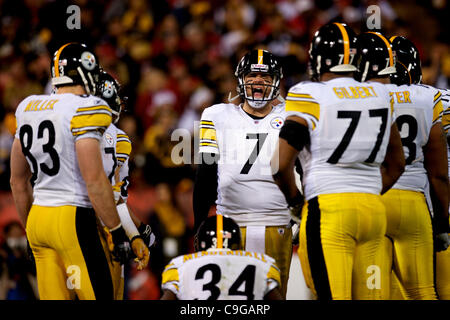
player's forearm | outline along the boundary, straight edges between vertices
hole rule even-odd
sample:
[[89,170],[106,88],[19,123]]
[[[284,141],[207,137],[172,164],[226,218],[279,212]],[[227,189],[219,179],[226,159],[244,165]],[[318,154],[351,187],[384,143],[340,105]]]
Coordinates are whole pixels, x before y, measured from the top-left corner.
[[399,178],[404,171],[405,167],[405,159],[400,135],[397,127],[395,123],[394,123],[391,128],[390,140],[388,145],[385,159],[380,169],[382,178],[382,187],[381,194],[383,194],[389,190],[395,183]]
[[23,181],[18,181],[14,179],[11,179],[10,183],[13,196],[16,208],[20,219],[24,227],[26,227],[26,223],[29,211],[30,211],[33,201],[33,193],[31,185],[29,180]]
[[203,220],[207,218],[211,207],[215,202],[217,198],[217,172],[218,168],[216,163],[210,164],[203,163],[198,166],[197,170],[196,175],[193,193],[193,200],[194,220],[195,230],[199,227]]
[[440,176],[429,176],[430,189],[430,193],[434,216],[435,227],[437,232],[448,232],[449,226],[448,206],[449,196],[449,190],[448,177],[442,175]]
[[94,209],[105,225],[110,229],[116,227],[120,222],[111,186],[106,176],[105,176],[91,182],[86,182],[86,185],[89,197]]

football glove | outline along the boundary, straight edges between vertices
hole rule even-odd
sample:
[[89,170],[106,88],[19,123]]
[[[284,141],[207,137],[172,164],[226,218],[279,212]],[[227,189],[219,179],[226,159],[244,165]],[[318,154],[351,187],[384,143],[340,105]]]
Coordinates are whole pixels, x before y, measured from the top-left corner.
[[448,233],[440,233],[435,236],[435,241],[434,243],[436,252],[444,251],[449,247],[450,243],[450,239]]
[[148,264],[149,260],[149,251],[147,246],[141,236],[135,236],[131,241],[131,247],[134,254],[136,258],[133,260],[138,263],[137,269],[140,270],[144,269]]
[[115,260],[122,264],[126,263],[132,256],[131,253],[131,248],[129,240],[122,226],[118,228],[110,231],[110,232],[114,246],[112,253]]
[[150,248],[155,244],[155,240],[156,238],[150,226],[151,225],[146,224],[141,222],[140,227],[139,225],[138,230],[140,234],[146,245]]
[[288,206],[290,213],[291,219],[293,219],[296,223],[300,224],[301,218],[301,214],[304,203],[304,198],[303,196],[299,191],[296,196],[288,201]]

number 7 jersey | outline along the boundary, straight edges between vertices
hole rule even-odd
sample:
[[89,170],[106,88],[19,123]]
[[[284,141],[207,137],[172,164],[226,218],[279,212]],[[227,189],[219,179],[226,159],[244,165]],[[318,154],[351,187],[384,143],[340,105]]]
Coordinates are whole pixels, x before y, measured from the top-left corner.
[[321,194],[346,193],[363,193],[380,194],[382,186],[380,167],[385,157],[393,118],[393,105],[388,92],[384,85],[376,82],[369,82],[361,83],[351,78],[343,77],[324,82],[301,82],[290,89],[286,99],[286,109],[288,116],[293,115],[305,119],[308,124],[311,144],[300,152],[299,157],[304,172],[303,181],[304,194],[307,200]]
[[86,95],[67,94],[37,95],[29,96],[20,103],[16,111],[16,119],[17,127],[15,138],[19,139],[24,154],[29,164],[33,175],[31,179],[33,190],[34,204],[44,206],[60,206],[69,205],[83,207],[91,207],[85,184],[80,172],[75,146],[77,140],[83,138],[92,138],[100,140],[104,132],[111,122],[111,110],[105,101],[97,97]]
[[274,226],[288,224],[290,219],[286,201],[284,196],[273,180],[270,162],[276,147],[280,130],[286,117],[283,104],[275,105],[271,112],[262,119],[253,119],[239,106],[232,104],[216,104],[204,110],[200,122],[200,128],[199,153],[220,154],[218,165],[218,188],[217,211],[221,214],[230,215],[240,226],[257,225]]

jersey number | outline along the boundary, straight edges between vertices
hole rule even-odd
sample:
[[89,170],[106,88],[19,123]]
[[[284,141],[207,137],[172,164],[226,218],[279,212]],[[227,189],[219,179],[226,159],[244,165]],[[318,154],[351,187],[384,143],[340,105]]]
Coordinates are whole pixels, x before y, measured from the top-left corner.
[[112,170],[108,176],[108,178],[112,183],[112,179],[114,175],[117,165],[117,161],[114,148],[112,147],[107,147],[104,149],[106,154],[111,154],[112,156],[113,162],[113,166]]
[[[54,176],[59,173],[60,165],[60,160],[57,152],[54,148],[55,142],[55,131],[53,123],[49,120],[45,120],[41,122],[38,128],[38,132],[37,139],[43,139],[45,130],[48,134],[48,139],[47,143],[42,145],[43,152],[49,154],[50,158],[52,161],[52,166],[50,167],[45,163],[40,163],[39,167],[36,159],[31,152],[33,141],[33,128],[29,125],[24,125],[20,128],[19,135],[23,154],[28,158],[32,165],[32,170],[33,174],[31,180],[31,182],[33,185],[37,177],[39,168],[40,168],[42,172],[50,176]],[[26,140],[24,139],[26,134]]]
[[[253,265],[247,265],[230,287],[228,293],[229,296],[238,295],[246,296],[248,300],[254,300],[254,294],[253,294],[255,278],[256,267]],[[207,300],[217,300],[221,293],[220,288],[216,286],[220,281],[222,276],[220,267],[216,264],[207,264],[198,269],[195,278],[196,280],[204,278],[206,272],[209,271],[211,272],[211,280],[202,287],[203,291],[210,291],[211,293]],[[243,284],[244,286],[243,290],[238,290]]]
[[418,126],[417,121],[414,117],[410,115],[405,114],[400,116],[396,119],[396,123],[400,132],[404,124],[408,124],[408,136],[401,138],[402,146],[408,148],[408,156],[405,160],[406,165],[410,164],[415,160],[416,156],[417,148],[414,142],[417,136],[418,130]]
[[[350,124],[345,133],[341,141],[330,157],[327,161],[328,163],[335,164],[339,161],[348,146],[349,145],[358,125],[361,115],[361,111],[338,111],[337,117],[340,119],[350,118],[351,120]],[[387,107],[382,109],[373,109],[369,110],[369,117],[380,117],[382,121],[381,120],[380,130],[377,139],[373,148],[368,158],[363,162],[369,163],[373,163],[379,150],[383,139],[387,124],[388,115],[388,111]]]
[[241,168],[240,174],[248,174],[252,166],[255,162],[264,143],[268,135],[268,133],[249,133],[246,135],[246,139],[257,139],[257,141],[256,145],[242,169]]

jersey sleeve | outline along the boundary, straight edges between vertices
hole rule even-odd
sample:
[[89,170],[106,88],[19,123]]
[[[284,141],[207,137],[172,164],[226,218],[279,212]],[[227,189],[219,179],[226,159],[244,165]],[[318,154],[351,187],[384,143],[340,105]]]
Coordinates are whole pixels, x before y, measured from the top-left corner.
[[439,91],[434,95],[433,102],[433,125],[438,122],[440,122],[442,121],[443,113],[442,94],[442,93],[443,92]]
[[178,269],[174,261],[172,260],[165,268],[162,274],[162,278],[161,287],[164,290],[168,290],[172,291],[175,295],[178,295],[179,291],[179,276]]
[[300,88],[292,90],[290,90],[287,95],[285,108],[287,116],[297,116],[303,118],[308,124],[310,130],[315,130],[318,124],[320,117],[320,105],[309,93],[305,92]]
[[274,260],[270,263],[270,266],[269,270],[267,274],[267,285],[264,294],[265,295],[269,292],[275,288],[280,286],[281,282],[280,274],[280,270],[278,268],[275,264]]
[[450,135],[450,90],[447,90],[442,93],[441,102],[443,108],[442,125],[446,133],[447,137]]
[[118,131],[120,132],[117,133],[116,152],[117,160],[122,164],[126,162],[130,156],[132,149],[132,145],[130,140],[128,136],[123,132]]
[[209,107],[203,111],[200,122],[199,129],[199,153],[210,153],[217,154],[219,153],[219,149],[217,141],[216,128],[214,119],[214,115],[210,112]]
[[82,106],[77,109],[71,120],[70,125],[70,129],[72,133],[76,140],[83,138],[95,138],[99,140],[102,136],[105,131],[112,121],[112,114],[111,110],[108,105],[101,100],[95,99],[100,103],[96,105]]

